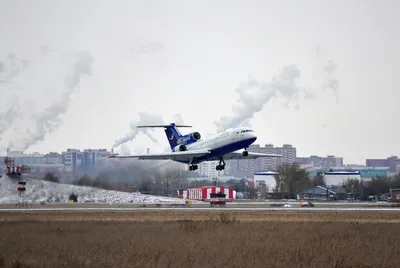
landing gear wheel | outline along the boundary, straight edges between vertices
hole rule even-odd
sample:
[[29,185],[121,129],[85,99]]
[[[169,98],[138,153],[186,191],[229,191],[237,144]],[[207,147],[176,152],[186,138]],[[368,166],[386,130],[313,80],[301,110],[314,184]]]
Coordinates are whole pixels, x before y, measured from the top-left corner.
[[226,165],[222,157],[221,156],[219,164],[216,166],[216,170],[221,171],[219,170],[223,170],[225,169],[225,165]]
[[216,166],[216,170],[220,171],[218,170],[224,170],[225,169],[225,165],[218,165]]
[[242,156],[244,156],[244,157],[248,156],[248,151],[246,150],[242,152]]
[[193,171],[198,169],[198,165],[190,165],[189,167],[189,171]]

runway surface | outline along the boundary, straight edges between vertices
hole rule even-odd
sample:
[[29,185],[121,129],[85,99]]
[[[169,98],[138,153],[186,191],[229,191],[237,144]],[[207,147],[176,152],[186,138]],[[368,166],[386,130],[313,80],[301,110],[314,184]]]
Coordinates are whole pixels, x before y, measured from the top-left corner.
[[218,208],[179,208],[123,208],[119,207],[115,208],[114,207],[84,208],[72,207],[70,208],[1,208],[0,212],[5,211],[148,211],[152,210],[157,211],[163,210],[186,211],[211,211],[215,210],[224,211],[400,211],[400,208],[329,208],[307,207],[292,207],[262,208],[253,207],[241,208],[230,208],[226,207]]

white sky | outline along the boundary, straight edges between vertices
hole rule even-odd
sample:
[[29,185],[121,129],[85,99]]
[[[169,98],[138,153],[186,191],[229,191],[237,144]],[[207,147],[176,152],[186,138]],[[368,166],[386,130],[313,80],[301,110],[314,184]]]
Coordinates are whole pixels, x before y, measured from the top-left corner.
[[[295,64],[301,72],[300,86],[311,88],[316,94],[315,100],[299,99],[299,109],[284,107],[285,101],[278,99],[266,103],[261,111],[256,113],[250,122],[260,138],[255,143],[271,143],[278,147],[287,142],[298,148],[298,156],[333,154],[344,157],[344,163],[365,163],[365,158],[385,158],[391,155],[400,155],[400,128],[396,114],[399,97],[397,74],[400,66],[399,41],[399,1],[369,0],[333,1],[328,0],[280,1],[160,1],[8,1],[0,0],[0,60],[8,69],[3,72],[3,77],[11,68],[6,56],[12,51],[18,59],[29,60],[29,66],[22,72],[0,85],[0,114],[7,111],[12,96],[18,96],[22,113],[0,137],[0,150],[4,150],[11,142],[15,144],[27,137],[26,128],[35,133],[35,125],[31,115],[42,111],[59,99],[67,90],[63,79],[72,72],[75,51],[86,50],[94,57],[92,76],[82,75],[78,89],[71,96],[67,111],[60,116],[64,122],[54,131],[46,135],[43,141],[29,147],[27,152],[63,151],[67,148],[110,148],[116,140],[126,135],[130,129],[129,124],[138,119],[138,113],[144,111],[170,122],[175,114],[180,114],[186,124],[190,124],[203,135],[216,132],[215,121],[230,114],[238,96],[235,90],[250,77],[262,82],[270,82],[273,75],[286,65]],[[323,70],[315,62],[316,45],[324,48],[326,60],[331,60],[338,66],[334,76],[339,82],[337,103],[333,90],[321,90],[323,81],[315,72]],[[168,144],[161,129],[153,133],[159,145],[141,133],[134,141],[126,144],[132,152],[143,152],[148,146],[152,152],[165,150]],[[40,55],[40,48],[43,44],[50,49],[47,55]],[[2,76],[0,63],[0,82]]]

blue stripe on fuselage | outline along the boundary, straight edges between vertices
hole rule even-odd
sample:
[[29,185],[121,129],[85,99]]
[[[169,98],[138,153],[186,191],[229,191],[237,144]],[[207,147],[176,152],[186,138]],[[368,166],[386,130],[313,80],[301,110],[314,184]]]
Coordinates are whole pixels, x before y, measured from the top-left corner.
[[[205,156],[193,159],[192,164],[198,164],[201,162],[212,160],[219,160],[217,159],[227,153],[233,152],[241,149],[249,147],[252,143],[254,143],[257,138],[249,138],[251,139],[244,140],[237,142],[232,143],[219,148],[213,149],[212,148],[211,153],[210,153]],[[178,162],[187,164],[190,162],[186,161],[175,161]]]

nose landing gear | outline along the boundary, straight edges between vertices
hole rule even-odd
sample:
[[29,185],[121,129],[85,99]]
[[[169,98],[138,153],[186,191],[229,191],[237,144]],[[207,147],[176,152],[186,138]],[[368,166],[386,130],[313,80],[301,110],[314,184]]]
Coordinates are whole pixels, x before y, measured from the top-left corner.
[[242,153],[243,158],[244,157],[248,156],[248,152],[246,147]]

